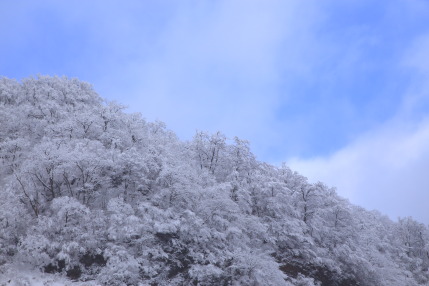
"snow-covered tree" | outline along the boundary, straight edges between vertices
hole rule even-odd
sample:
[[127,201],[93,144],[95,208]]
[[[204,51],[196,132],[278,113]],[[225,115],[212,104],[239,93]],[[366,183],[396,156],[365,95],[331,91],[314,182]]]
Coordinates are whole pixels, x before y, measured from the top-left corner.
[[317,285],[383,286],[427,285],[429,278],[429,232],[426,226],[410,218],[403,218],[395,222],[380,214],[354,206],[336,194],[335,190],[321,183],[312,184],[303,176],[284,165],[277,167],[256,160],[247,141],[236,138],[228,138],[220,132],[213,133],[198,132],[190,142],[183,142],[161,122],[147,122],[138,114],[130,114],[119,104],[102,100],[88,83],[62,77],[40,76],[19,81],[0,78],[0,273],[6,268],[12,269],[15,263],[22,263],[45,272],[56,273],[81,281],[94,280],[103,285]]

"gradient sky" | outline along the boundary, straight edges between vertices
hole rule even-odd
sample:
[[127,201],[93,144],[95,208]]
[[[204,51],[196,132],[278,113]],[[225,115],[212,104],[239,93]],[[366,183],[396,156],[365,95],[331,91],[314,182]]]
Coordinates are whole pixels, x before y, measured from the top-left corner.
[[191,139],[197,129],[212,132],[220,130],[229,137],[237,136],[249,140],[258,159],[275,164],[285,162],[314,182],[319,180],[336,187],[341,195],[369,209],[377,209],[395,219],[399,216],[412,216],[425,223],[429,222],[429,0],[268,1],[237,0],[199,1],[57,1],[0,0],[0,75],[10,78],[20,79],[39,74],[75,77],[91,83],[101,96],[129,106],[129,111],[140,112],[148,120],[161,120],[183,140]]

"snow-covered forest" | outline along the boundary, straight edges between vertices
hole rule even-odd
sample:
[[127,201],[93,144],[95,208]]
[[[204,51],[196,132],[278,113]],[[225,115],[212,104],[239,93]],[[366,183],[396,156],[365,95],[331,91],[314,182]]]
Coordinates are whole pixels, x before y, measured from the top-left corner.
[[[336,190],[321,183],[312,184],[304,177],[285,166],[277,167],[256,160],[246,141],[238,138],[227,138],[220,132],[213,134],[198,131],[190,142],[183,142],[161,122],[148,122],[139,114],[126,113],[120,104],[103,100],[88,84],[75,79],[41,76],[18,81],[0,78],[0,277],[13,269],[24,267],[78,281],[89,281],[98,285],[258,285],[388,286],[429,285],[429,229],[411,218],[402,218],[395,222],[380,213],[363,209],[338,196]],[[14,277],[10,274],[4,285],[12,285]]]

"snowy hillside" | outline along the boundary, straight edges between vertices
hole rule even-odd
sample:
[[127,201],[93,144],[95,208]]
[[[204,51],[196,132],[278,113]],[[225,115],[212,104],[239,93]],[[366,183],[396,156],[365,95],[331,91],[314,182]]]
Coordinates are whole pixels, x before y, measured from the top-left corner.
[[160,122],[147,122],[138,114],[125,113],[122,105],[105,101],[95,93],[89,84],[73,79],[53,77],[27,78],[20,83],[3,77],[0,82],[0,285],[319,285],[328,286],[343,285],[394,286],[429,285],[429,232],[426,226],[410,218],[403,218],[395,223],[378,212],[371,212],[353,205],[322,183],[310,184],[305,177],[290,170],[287,166],[277,167],[256,160],[249,149],[248,142],[237,138],[227,138],[220,132],[213,134],[198,131],[190,142],[182,142]]

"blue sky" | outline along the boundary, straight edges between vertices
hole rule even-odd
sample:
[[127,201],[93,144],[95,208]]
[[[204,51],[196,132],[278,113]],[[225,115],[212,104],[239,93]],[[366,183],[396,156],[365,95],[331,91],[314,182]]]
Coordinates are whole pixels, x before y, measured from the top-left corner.
[[321,180],[331,186],[336,186],[340,194],[365,207],[377,209],[393,218],[410,215],[429,223],[429,179],[429,111],[429,4],[425,0],[354,1],[233,1],[47,1],[2,0],[0,6],[0,75],[20,79],[38,74],[74,77],[90,82],[103,97],[128,105],[130,111],[139,112],[148,120],[161,120],[182,139],[190,139],[197,129],[212,132],[220,130],[229,137],[237,136],[249,140],[258,159],[276,164],[284,161],[313,181]]

